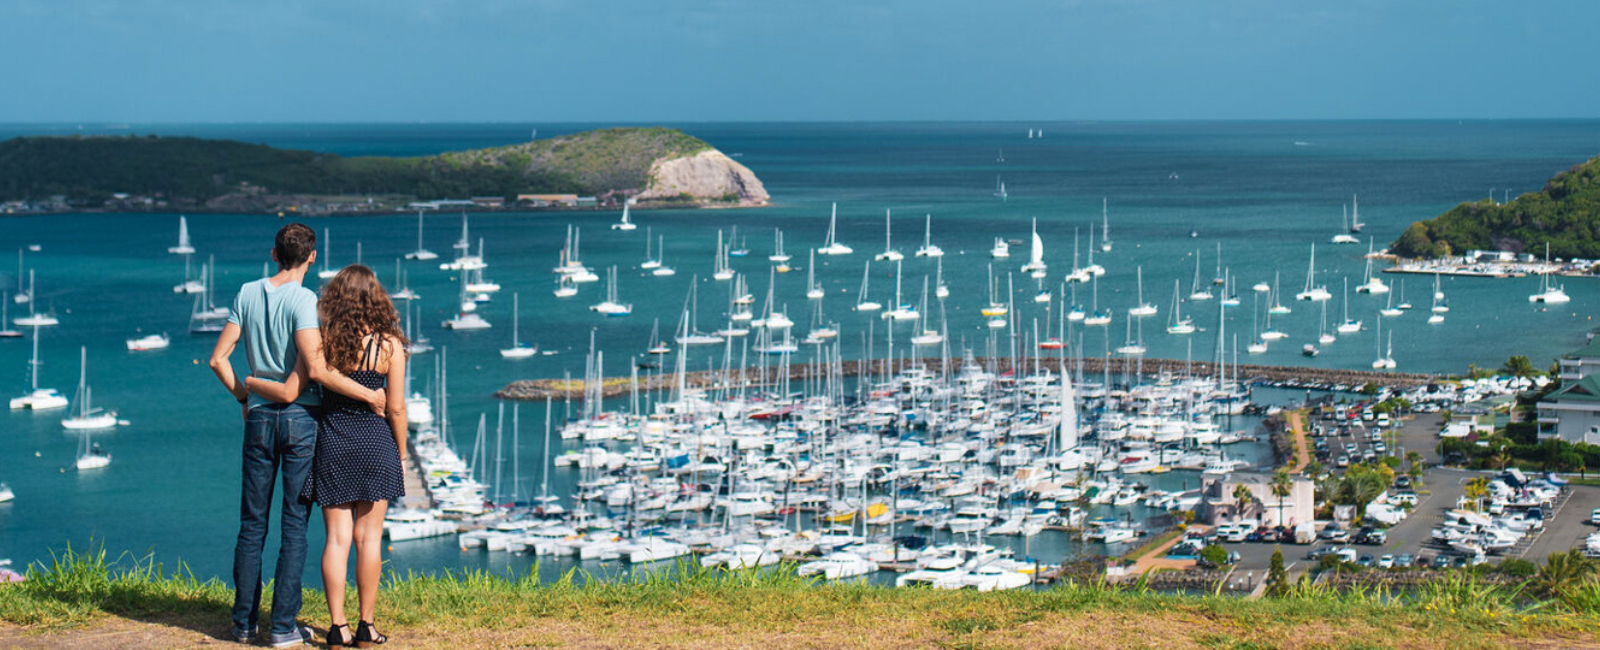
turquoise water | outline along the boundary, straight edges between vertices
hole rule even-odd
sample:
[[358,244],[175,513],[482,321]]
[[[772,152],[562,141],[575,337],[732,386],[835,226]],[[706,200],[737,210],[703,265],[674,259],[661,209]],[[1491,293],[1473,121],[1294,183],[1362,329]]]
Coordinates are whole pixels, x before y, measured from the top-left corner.
[[[699,317],[702,329],[719,329],[727,300],[726,283],[709,282],[716,231],[738,226],[752,254],[732,261],[760,299],[767,290],[772,228],[782,228],[796,271],[777,276],[776,298],[803,332],[811,319],[805,293],[805,250],[822,244],[830,203],[839,202],[839,237],[857,253],[817,263],[827,317],[840,323],[845,354],[859,356],[868,322],[876,322],[874,351],[884,351],[883,322],[851,312],[866,261],[882,249],[884,210],[894,209],[895,246],[904,253],[904,301],[915,303],[934,263],[909,256],[921,242],[924,214],[931,214],[952,294],[945,306],[952,342],[984,351],[991,335],[980,316],[993,237],[1024,239],[1037,216],[1053,283],[1071,266],[1073,232],[1099,223],[1101,196],[1109,200],[1114,250],[1094,258],[1109,270],[1100,287],[1100,304],[1120,312],[1109,330],[1085,336],[1091,354],[1122,344],[1124,310],[1133,304],[1135,269],[1143,266],[1145,299],[1163,310],[1144,324],[1150,357],[1210,359],[1214,353],[1215,303],[1185,308],[1206,331],[1184,338],[1164,333],[1175,278],[1188,294],[1198,247],[1203,282],[1214,274],[1216,245],[1239,280],[1244,306],[1230,311],[1229,332],[1249,332],[1250,286],[1279,271],[1284,292],[1300,290],[1311,243],[1316,242],[1319,280],[1335,293],[1328,318],[1338,320],[1340,278],[1359,283],[1366,247],[1325,244],[1340,228],[1340,205],[1358,192],[1363,220],[1380,247],[1410,223],[1499,188],[1522,193],[1600,150],[1600,122],[1161,123],[1111,124],[697,124],[684,127],[753,168],[775,199],[765,210],[636,211],[637,232],[610,231],[616,213],[475,214],[472,236],[485,238],[490,277],[506,288],[479,311],[496,327],[471,334],[439,330],[457,296],[456,277],[433,264],[407,263],[411,287],[422,294],[420,330],[450,354],[453,425],[468,436],[483,412],[494,427],[493,391],[512,379],[580,374],[590,331],[605,349],[609,374],[625,375],[631,358],[644,350],[656,317],[665,336],[676,322],[693,274],[701,275]],[[0,556],[24,562],[47,557],[50,549],[103,541],[109,550],[186,561],[202,576],[228,576],[236,527],[239,419],[204,363],[213,339],[184,334],[192,298],[170,292],[183,273],[182,259],[164,252],[176,237],[177,216],[88,214],[0,218],[0,253],[39,243],[26,260],[38,273],[40,306],[53,306],[63,324],[43,331],[41,384],[73,392],[78,346],[87,346],[95,402],[114,408],[132,424],[97,437],[115,458],[110,469],[81,474],[70,469],[79,440],[61,430],[58,413],[0,412],[0,480],[13,486],[18,500],[0,506]],[[1409,275],[1405,295],[1419,308],[1392,322],[1399,371],[1440,373],[1501,364],[1511,354],[1528,354],[1539,366],[1581,343],[1598,302],[1592,279],[1566,279],[1572,303],[1541,313],[1526,302],[1538,280],[1443,279],[1452,309],[1443,325],[1425,325],[1429,279]],[[133,131],[225,137],[348,154],[410,155],[522,141],[595,125],[235,125],[134,127]],[[259,277],[279,219],[263,216],[194,214],[188,220],[196,248],[217,258],[219,303],[226,303],[239,283]],[[1303,302],[1273,324],[1291,335],[1249,362],[1365,369],[1376,354],[1374,324],[1382,299],[1351,293],[1351,311],[1369,330],[1342,338],[1309,361],[1298,350],[1317,333],[1317,312]],[[353,263],[359,240],[367,263],[390,281],[396,257],[415,246],[414,215],[305,220],[319,232],[330,227],[333,263]],[[577,298],[555,299],[551,273],[568,223],[582,227],[583,260],[598,272],[617,264],[621,298],[636,307],[630,318],[604,320],[589,310],[601,286],[585,284]],[[396,570],[477,567],[526,571],[531,559],[461,552],[446,540],[398,544],[389,556]],[[513,363],[495,353],[509,343],[511,292],[521,292],[523,338],[560,353]],[[0,388],[9,398],[24,390],[29,345],[24,340],[0,340]],[[1044,316],[1031,280],[1015,271],[1027,259],[1024,246],[995,273],[1014,275],[1023,334]],[[525,484],[539,465],[541,409],[525,406],[521,461]],[[666,238],[665,262],[679,271],[669,279],[641,274],[646,225]],[[460,230],[459,216],[438,215],[427,220],[427,247],[445,256]],[[122,342],[140,332],[171,332],[174,344],[166,351],[130,355]],[[891,303],[895,270],[879,262],[870,271],[874,300]],[[78,127],[0,126],[0,135],[78,132]],[[0,287],[15,287],[14,260],[0,254]],[[1036,537],[1030,550],[1049,558],[1060,542]],[[716,355],[696,350],[689,365],[704,369]],[[418,357],[419,379],[430,376],[434,354]],[[998,175],[1011,195],[1003,202],[992,195]],[[895,330],[901,355],[910,325]],[[1043,127],[1046,138],[1027,140],[1026,129]],[[565,485],[573,476],[558,469],[553,481]]]

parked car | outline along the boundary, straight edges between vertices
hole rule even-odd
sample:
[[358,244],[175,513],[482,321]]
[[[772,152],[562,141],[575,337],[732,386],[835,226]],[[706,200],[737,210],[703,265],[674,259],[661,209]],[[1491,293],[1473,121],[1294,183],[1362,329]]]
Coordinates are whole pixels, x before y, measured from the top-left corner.
[[1377,568],[1386,569],[1394,567],[1395,561],[1395,556],[1388,554],[1386,554],[1378,559]]
[[1592,511],[1590,519],[1590,523],[1596,525],[1600,525],[1600,509],[1596,509]]
[[1347,543],[1350,539],[1350,534],[1335,523],[1331,523],[1320,532],[1322,539],[1340,543]]
[[1432,559],[1426,556],[1419,555],[1415,559],[1415,566],[1425,569],[1432,567]]
[[1361,555],[1357,561],[1357,565],[1364,567],[1373,567],[1375,563],[1375,557],[1369,554]]
[[1411,477],[1408,475],[1401,475],[1395,478],[1394,485],[1395,488],[1404,489],[1411,488],[1413,483]]
[[1394,566],[1398,568],[1408,568],[1414,565],[1415,559],[1411,554],[1401,554],[1395,557]]
[[1336,463],[1337,467],[1344,468],[1350,465],[1350,457],[1346,455],[1342,455],[1337,458]]

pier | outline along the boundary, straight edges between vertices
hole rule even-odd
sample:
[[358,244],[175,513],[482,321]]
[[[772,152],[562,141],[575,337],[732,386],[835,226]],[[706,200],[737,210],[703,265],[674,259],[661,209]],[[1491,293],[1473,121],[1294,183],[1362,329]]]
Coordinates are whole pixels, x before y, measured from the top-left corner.
[[[1312,389],[1337,387],[1358,388],[1369,384],[1392,389],[1406,389],[1450,379],[1444,375],[1247,364],[1229,365],[1228,372],[1250,382]],[[822,364],[792,363],[786,366],[761,366],[725,371],[697,371],[685,373],[683,385],[698,389],[713,389],[733,386],[770,385],[783,380],[780,374],[786,370],[788,381],[799,381],[824,375],[828,368]],[[1079,359],[1070,357],[1064,360],[1069,371],[1075,371],[1081,361],[1084,376],[1123,375],[1133,372],[1146,376],[1165,374],[1216,377],[1215,363],[1164,359],[1111,358],[1091,357]],[[514,381],[495,393],[498,399],[533,401],[547,399],[582,399],[587,391],[583,380],[532,379]],[[606,378],[599,391],[606,398],[622,396],[634,390],[644,392],[672,390],[677,382],[675,373],[663,373],[638,378],[637,386],[629,378]],[[843,376],[858,376],[883,371],[886,362],[847,360],[839,364],[838,373]],[[895,361],[896,367],[919,362],[935,373],[942,369],[951,373],[959,372],[960,359],[925,358],[913,361]],[[1023,359],[1024,371],[1045,370],[1060,374],[1063,359]],[[1000,373],[1012,371],[1013,358],[977,358],[979,364]]]

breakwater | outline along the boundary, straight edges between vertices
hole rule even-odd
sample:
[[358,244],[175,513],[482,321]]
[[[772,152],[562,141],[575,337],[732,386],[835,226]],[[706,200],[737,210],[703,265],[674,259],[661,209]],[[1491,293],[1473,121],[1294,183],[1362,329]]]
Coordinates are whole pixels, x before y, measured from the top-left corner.
[[[1411,388],[1449,379],[1442,375],[1248,364],[1227,364],[1228,375],[1247,382],[1313,389],[1338,387],[1357,388],[1370,384],[1395,389]],[[1108,374],[1120,376],[1136,373],[1143,376],[1166,374],[1216,377],[1215,363],[1164,359],[1106,358],[1094,357],[1068,359],[1025,359],[1020,362],[1025,373],[1040,369],[1060,373],[1063,364],[1074,373],[1080,364],[1085,377],[1098,377]],[[684,386],[700,389],[775,384],[783,381],[798,382],[824,375],[829,370],[823,364],[791,363],[786,365],[757,366],[725,371],[697,371],[684,373]],[[582,399],[587,389],[583,380],[545,379],[526,379],[512,382],[495,393],[495,398],[511,400]],[[880,375],[894,368],[920,363],[933,372],[957,372],[962,362],[958,359],[925,358],[920,360],[898,361],[891,368],[886,362],[849,360],[841,362],[836,372],[842,376]],[[635,390],[642,392],[673,390],[679,380],[673,372],[640,376],[636,386],[630,378],[606,378],[599,390],[603,397],[618,397]],[[1013,370],[1013,359],[1008,357],[979,358],[976,362],[990,371],[1003,374]]]

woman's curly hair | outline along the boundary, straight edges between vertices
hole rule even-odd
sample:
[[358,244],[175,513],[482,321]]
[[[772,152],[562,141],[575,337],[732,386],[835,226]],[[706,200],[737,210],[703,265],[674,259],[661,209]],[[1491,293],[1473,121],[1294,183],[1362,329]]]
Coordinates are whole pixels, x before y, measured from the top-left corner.
[[327,364],[347,374],[360,369],[364,350],[363,338],[369,335],[382,340],[392,336],[404,346],[409,343],[400,329],[396,311],[386,291],[370,268],[362,265],[350,265],[343,269],[323,287],[318,307],[324,354]]

